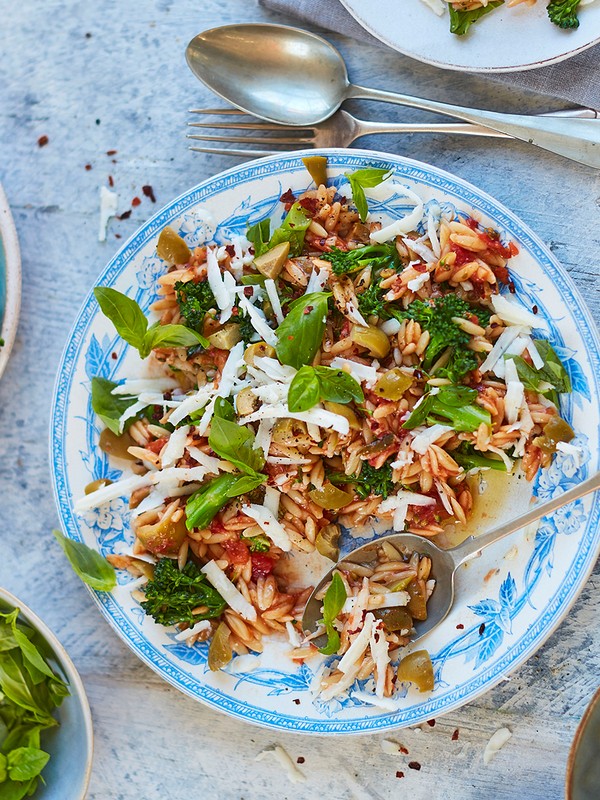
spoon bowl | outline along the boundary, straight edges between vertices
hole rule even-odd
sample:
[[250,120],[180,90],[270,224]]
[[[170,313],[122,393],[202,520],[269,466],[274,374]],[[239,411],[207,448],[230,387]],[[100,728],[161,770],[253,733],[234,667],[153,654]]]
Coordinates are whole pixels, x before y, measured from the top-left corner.
[[345,64],[339,52],[323,38],[314,34],[287,26],[264,24],[237,24],[210,29],[194,37],[186,48],[186,60],[194,75],[216,94],[244,111],[272,122],[294,125],[316,124],[330,117],[343,102],[349,82]]
[[[479,557],[485,548],[566,505],[600,488],[600,473],[596,473],[586,480],[547,502],[535,505],[527,512],[479,536],[471,536],[456,547],[446,550],[441,549],[429,539],[410,533],[397,533],[384,535],[352,551],[329,570],[317,585],[308,599],[302,619],[303,630],[310,633],[317,628],[322,615],[322,599],[320,595],[324,586],[330,582],[334,571],[344,570],[346,565],[354,563],[368,565],[377,560],[379,547],[383,541],[387,541],[408,558],[414,552],[430,558],[432,563],[430,576],[435,580],[435,587],[427,603],[427,620],[414,621],[414,633],[411,637],[411,643],[419,640],[435,628],[446,618],[454,603],[456,572],[461,565],[474,558]],[[314,640],[319,644],[321,636]]]

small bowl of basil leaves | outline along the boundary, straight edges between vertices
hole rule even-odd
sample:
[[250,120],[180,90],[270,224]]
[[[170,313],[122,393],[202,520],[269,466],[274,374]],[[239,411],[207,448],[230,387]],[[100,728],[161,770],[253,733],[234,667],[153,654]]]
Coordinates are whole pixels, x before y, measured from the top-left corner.
[[8,591],[0,588],[0,796],[16,800],[32,796],[52,800],[84,800],[92,766],[93,740],[91,713],[83,684],[68,654],[54,635],[38,616]]

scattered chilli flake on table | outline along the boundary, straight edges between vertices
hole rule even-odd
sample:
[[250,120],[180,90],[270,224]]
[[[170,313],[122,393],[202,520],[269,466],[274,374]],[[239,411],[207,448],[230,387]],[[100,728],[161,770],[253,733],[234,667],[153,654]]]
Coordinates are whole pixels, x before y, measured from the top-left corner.
[[[543,337],[545,322],[511,295],[508,261],[518,248],[463,214],[449,219],[396,179],[389,170],[366,167],[347,174],[353,205],[324,183],[298,197],[286,192],[283,218],[259,221],[229,242],[191,247],[174,230],[165,227],[158,237],[157,254],[165,263],[150,321],[135,301],[110,287],[95,287],[96,299],[120,336],[149,363],[148,377],[129,377],[117,384],[99,376],[92,379],[92,405],[104,427],[99,445],[109,455],[129,459],[133,473],[115,482],[95,482],[74,505],[80,515],[128,497],[135,540],[132,550],[110,556],[116,568],[127,568],[138,579],[134,596],[158,623],[177,626],[176,641],[209,640],[208,666],[216,671],[230,663],[234,655],[254,660],[268,634],[284,636],[295,662],[323,658],[311,685],[323,703],[351,692],[353,699],[390,712],[399,706],[398,686],[405,682],[424,692],[433,689],[433,669],[427,652],[409,650],[414,621],[424,619],[435,584],[429,559],[381,545],[377,563],[367,567],[341,561],[322,595],[323,617],[319,632],[306,636],[298,622],[312,587],[291,588],[286,579],[287,562],[315,551],[337,561],[341,526],[358,529],[378,517],[394,527],[431,537],[468,517],[473,502],[467,475],[487,469],[510,470],[518,457],[529,480],[561,450],[577,460],[579,451],[569,443],[574,433],[558,414],[559,394],[570,391],[570,380],[551,344]],[[405,198],[410,211],[397,220],[369,214],[370,199]],[[103,573],[96,586],[114,586],[114,571],[76,551],[79,573],[96,567]],[[105,215],[116,212],[115,199],[104,190]],[[187,219],[180,230],[195,236],[195,222]],[[314,640],[323,634],[327,641],[319,650]]]

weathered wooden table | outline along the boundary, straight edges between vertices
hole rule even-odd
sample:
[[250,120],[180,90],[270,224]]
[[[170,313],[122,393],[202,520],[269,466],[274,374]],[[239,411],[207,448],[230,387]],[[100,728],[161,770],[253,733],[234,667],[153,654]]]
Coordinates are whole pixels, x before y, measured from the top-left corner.
[[[8,369],[0,384],[0,581],[43,616],[69,650],[87,686],[95,723],[96,749],[90,797],[99,800],[181,800],[192,797],[244,800],[326,796],[334,798],[444,798],[460,800],[549,800],[562,797],[567,752],[578,721],[600,678],[598,568],[566,621],[541,650],[508,681],[465,708],[420,729],[399,732],[393,738],[407,746],[409,756],[384,755],[378,735],[337,740],[268,732],[221,716],[168,687],[133,655],[104,623],[49,532],[58,521],[51,492],[47,448],[49,411],[57,361],[80,302],[107,260],[127,236],[157,208],[140,192],[143,184],[152,184],[158,205],[233,162],[229,158],[203,157],[187,151],[184,136],[188,107],[215,105],[215,99],[188,73],[183,54],[187,40],[204,28],[236,21],[276,19],[244,0],[118,2],[114,0],[24,0],[4,7],[0,36],[0,178],[12,204],[23,255],[23,305],[18,340]],[[594,312],[600,311],[599,249],[600,174],[521,144],[423,135],[373,138],[365,143],[434,163],[472,181],[506,203],[541,235],[572,275]],[[390,52],[331,37],[347,57],[352,76],[371,85],[508,110],[546,111],[552,101],[514,94],[483,79],[437,70]],[[111,175],[124,212],[135,195],[144,199],[127,220],[111,222],[106,243],[98,243],[99,188]],[[254,763],[255,754],[277,741],[295,758],[303,756],[307,783],[293,787],[275,762]],[[424,114],[383,105],[357,106],[356,110],[379,119],[416,120]],[[486,768],[482,752],[492,732],[507,725],[514,737]],[[420,761],[421,771],[407,769],[408,760]],[[41,135],[49,137],[46,147],[37,146]]]

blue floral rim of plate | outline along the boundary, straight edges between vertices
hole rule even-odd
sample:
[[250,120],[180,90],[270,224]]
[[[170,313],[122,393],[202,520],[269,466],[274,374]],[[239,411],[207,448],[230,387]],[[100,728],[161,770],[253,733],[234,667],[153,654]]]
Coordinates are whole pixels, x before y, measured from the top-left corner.
[[[575,503],[540,524],[528,556],[504,565],[497,583],[480,584],[481,594],[456,610],[471,621],[459,633],[454,626],[444,628],[444,640],[433,637],[431,653],[437,678],[435,691],[425,698],[407,694],[406,705],[391,713],[365,707],[351,692],[342,702],[324,707],[308,693],[314,676],[309,663],[300,667],[247,669],[233,665],[227,676],[214,677],[206,669],[206,644],[192,647],[174,641],[174,631],[155,631],[120,585],[114,594],[92,593],[103,614],[136,654],[171,684],[209,705],[245,720],[273,728],[318,734],[387,730],[417,723],[460,706],[496,684],[537,649],[565,616],[593,567],[600,545],[598,530],[600,503],[595,497]],[[519,295],[535,302],[571,375],[574,389],[562,408],[563,415],[577,423],[578,441],[587,457],[578,464],[566,457],[559,458],[536,479],[535,492],[542,499],[563,491],[599,466],[597,409],[600,344],[595,326],[576,288],[545,246],[517,217],[488,195],[449,173],[406,158],[366,151],[327,150],[328,166],[340,182],[342,172],[367,165],[392,167],[397,177],[422,193],[435,194],[431,202],[469,207],[488,218],[505,235],[518,242],[522,261],[537,274],[513,274]],[[73,484],[80,486],[98,477],[119,477],[96,446],[98,433],[86,388],[92,375],[115,376],[128,351],[99,319],[97,305],[90,291],[75,322],[59,367],[51,419],[51,460],[55,496],[66,533],[73,539],[95,543],[101,552],[110,552],[116,543],[127,541],[127,512],[124,502],[85,521],[73,514]],[[156,214],[116,253],[97,282],[129,288],[144,308],[150,304],[158,268],[151,246],[163,226],[171,223],[194,244],[193,210],[217,198],[224,203],[238,192],[241,201],[215,227],[195,220],[210,240],[220,242],[245,229],[246,223],[273,213],[280,194],[292,185],[296,190],[306,188],[301,153],[267,158],[230,169],[185,193]],[[296,708],[291,697],[303,699]],[[545,284],[542,293],[535,280]]]

